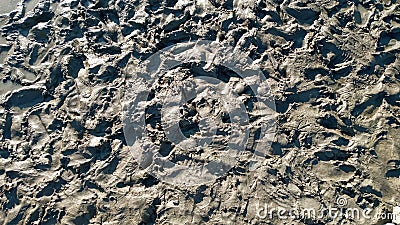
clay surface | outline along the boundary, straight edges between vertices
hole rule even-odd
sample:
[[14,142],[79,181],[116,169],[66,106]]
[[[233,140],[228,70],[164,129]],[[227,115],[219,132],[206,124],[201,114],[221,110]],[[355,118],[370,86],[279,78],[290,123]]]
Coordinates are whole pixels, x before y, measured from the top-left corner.
[[[126,0],[5,0],[0,4],[0,224],[13,224],[383,224],[400,221],[400,211],[397,219],[379,216],[396,213],[400,197],[400,4],[396,0],[360,1],[301,0],[297,1],[213,0],[190,1]],[[274,104],[266,108],[260,105],[248,82],[250,78],[242,78],[224,66],[200,62],[183,64],[164,72],[149,90],[149,96],[142,105],[147,138],[143,143],[151,149],[158,149],[160,156],[180,165],[199,165],[223,157],[230,140],[241,146],[241,141],[229,137],[242,129],[238,137],[247,137],[244,152],[225,164],[210,164],[214,171],[232,163],[232,167],[220,174],[211,182],[188,186],[169,184],[145,171],[153,162],[149,156],[138,163],[124,131],[124,106],[128,90],[131,95],[140,89],[137,73],[144,61],[161,49],[180,43],[205,40],[237,48],[253,61],[248,68],[260,68],[268,84]],[[370,218],[364,217],[280,218],[263,214],[266,205],[270,208],[320,209],[333,208],[371,209]],[[236,110],[223,104],[228,101],[243,105],[249,119],[235,127],[229,115]],[[262,142],[260,127],[267,122],[274,128],[271,142]],[[174,136],[171,121],[179,125],[177,129],[183,136]],[[197,98],[183,98],[182,93],[189,93],[196,90]],[[232,93],[228,99],[211,93]],[[212,60],[217,61],[223,56],[216,54]],[[210,77],[199,81],[195,77]],[[211,84],[213,79],[218,79],[219,83]]]

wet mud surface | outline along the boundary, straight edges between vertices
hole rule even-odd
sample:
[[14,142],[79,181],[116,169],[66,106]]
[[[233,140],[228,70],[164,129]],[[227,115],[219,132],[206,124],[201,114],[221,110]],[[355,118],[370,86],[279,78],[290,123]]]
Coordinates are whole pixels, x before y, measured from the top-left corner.
[[[369,208],[378,213],[392,212],[400,197],[400,4],[394,0],[372,1],[217,1],[188,1],[68,0],[64,1],[50,0],[6,1],[0,12],[0,223],[10,224],[384,224],[392,220],[379,218],[361,218],[357,220],[342,218],[291,218],[284,220],[259,217],[259,206],[267,203],[270,207],[321,208],[337,205],[338,197],[346,198],[346,207],[362,209]],[[209,40],[237,47],[247,54],[264,73],[275,99],[276,134],[261,164],[255,169],[244,156],[225,174],[211,183],[191,187],[168,185],[144,172],[132,156],[124,136],[122,116],[123,108],[121,101],[125,88],[134,77],[126,71],[128,67],[133,68],[159,50],[177,43],[198,40]],[[232,72],[219,67],[209,71],[205,65],[189,64],[175,69],[156,84],[153,102],[146,110],[146,123],[153,143],[160,146],[160,154],[182,164],[202,154],[175,150],[175,146],[166,140],[157,100],[164,90],[187,81],[192,75],[213,76],[233,85],[247,109],[252,107],[250,90]],[[183,105],[179,127],[186,137],[197,136],[201,128],[198,115],[219,114],[222,121],[214,138],[214,148],[224,148],[230,127],[227,113],[218,101],[207,100],[205,96]],[[249,140],[256,144],[257,132],[253,126]],[[250,143],[246,151],[253,151]],[[250,120],[261,119],[255,115]]]

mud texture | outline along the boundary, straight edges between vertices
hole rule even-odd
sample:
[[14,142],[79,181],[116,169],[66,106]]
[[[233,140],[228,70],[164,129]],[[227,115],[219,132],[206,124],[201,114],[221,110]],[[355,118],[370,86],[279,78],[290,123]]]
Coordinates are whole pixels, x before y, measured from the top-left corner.
[[[370,1],[337,1],[323,0],[285,1],[203,0],[199,1],[115,0],[24,0],[20,2],[5,0],[0,10],[0,224],[13,224],[386,224],[392,219],[362,218],[356,220],[345,218],[262,218],[256,212],[266,203],[271,207],[319,208],[336,207],[338,197],[346,200],[346,207],[363,209],[370,208],[376,213],[390,213],[400,200],[400,4],[394,0]],[[133,158],[124,137],[121,100],[126,86],[133,77],[125,68],[134,67],[160,49],[177,43],[198,40],[210,40],[240,48],[260,67],[269,83],[275,100],[276,135],[261,165],[256,168],[243,156],[233,168],[212,183],[192,187],[178,186],[164,183],[144,172]],[[175,69],[155,86],[154,104],[146,110],[146,123],[153,142],[160,146],[160,154],[182,163],[199,155],[173,150],[174,146],[164,140],[157,95],[196,74],[214,76],[227,83],[232,82],[247,108],[252,108],[252,97],[246,86],[232,72],[220,67],[204,71],[205,65],[190,64]],[[181,131],[188,137],[197,135],[199,131],[197,114],[217,113],[224,122],[215,136],[215,148],[224,148],[229,130],[229,120],[218,102],[196,99],[182,107]],[[251,133],[247,150],[251,152],[257,140],[257,129],[250,129]]]

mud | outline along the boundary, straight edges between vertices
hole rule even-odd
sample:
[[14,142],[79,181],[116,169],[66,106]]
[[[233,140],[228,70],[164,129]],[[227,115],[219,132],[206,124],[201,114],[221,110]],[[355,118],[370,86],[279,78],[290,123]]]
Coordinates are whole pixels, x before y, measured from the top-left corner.
[[[400,4],[394,0],[370,1],[219,1],[182,1],[72,0],[64,1],[50,0],[6,1],[0,9],[0,223],[9,224],[385,224],[393,220],[375,217],[355,219],[343,218],[264,218],[259,215],[261,206],[292,208],[315,208],[338,207],[338,198],[346,200],[345,208],[372,209],[372,215],[392,212],[400,197],[400,129]],[[240,157],[232,169],[211,183],[188,187],[165,183],[145,172],[134,159],[124,135],[122,95],[135,76],[126,68],[134,68],[159,50],[179,42],[208,40],[236,47],[247,54],[262,71],[271,88],[275,103],[276,134],[261,163],[254,167],[246,157]],[[160,99],[164,91],[190,81],[195,75],[215,77],[231,85],[250,112],[253,106],[251,92],[235,74],[221,67],[210,68],[203,64],[187,64],[173,70],[154,86],[153,104],[148,107],[145,121],[153,144],[159,146],[161,155],[184,165],[192,161],[212,158],[212,152],[199,153],[174,150],[175,146],[167,141],[162,126]],[[220,129],[214,137],[213,149],[225,148],[230,127],[225,110],[218,101],[205,101],[205,97],[196,99],[182,107],[180,127],[186,138],[199,135],[198,115],[206,117],[214,113],[221,116]],[[251,153],[257,141],[257,129],[249,127],[250,136],[246,151]],[[250,121],[261,119],[251,112]]]

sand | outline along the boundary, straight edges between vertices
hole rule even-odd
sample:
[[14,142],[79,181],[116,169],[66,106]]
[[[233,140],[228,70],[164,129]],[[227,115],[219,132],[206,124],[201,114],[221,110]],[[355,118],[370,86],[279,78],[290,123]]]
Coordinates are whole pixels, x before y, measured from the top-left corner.
[[[3,1],[0,12],[0,223],[7,224],[382,224],[400,221],[386,216],[398,212],[400,193],[400,54],[400,4],[394,0],[370,1],[207,1],[190,1],[66,0]],[[350,218],[325,215],[320,218],[281,218],[277,215],[267,216],[265,206],[290,210],[333,208],[344,209],[371,210],[370,217]],[[206,57],[204,62],[189,62],[163,71],[164,66],[174,64],[176,59],[166,54],[156,59],[150,57],[163,49],[188,42],[196,43],[203,40],[211,41],[207,56],[191,52],[183,57]],[[219,46],[230,46],[243,53],[234,64],[251,72],[244,78],[226,67],[229,63],[222,60],[228,53],[221,53]],[[185,174],[172,169],[174,165],[160,162],[172,162],[177,165],[200,168]],[[258,69],[263,73],[263,79],[251,77]],[[232,146],[242,146],[243,150],[236,156]],[[153,71],[157,79],[151,80],[147,70]],[[180,54],[183,50],[177,47],[172,54]],[[270,132],[261,132],[262,127],[268,127]],[[146,71],[146,59],[152,59]],[[256,94],[251,84],[258,85]],[[267,107],[259,102],[271,102]],[[209,171],[216,172],[207,177]]]

